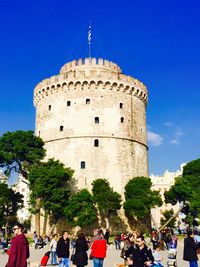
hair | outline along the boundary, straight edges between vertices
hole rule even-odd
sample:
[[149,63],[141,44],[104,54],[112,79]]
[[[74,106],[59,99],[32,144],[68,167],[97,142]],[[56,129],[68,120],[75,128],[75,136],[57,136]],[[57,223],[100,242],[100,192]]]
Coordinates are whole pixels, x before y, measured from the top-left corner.
[[145,241],[144,236],[142,235],[140,235],[136,238],[139,239],[140,237],[141,241]]
[[[54,234],[53,237],[59,236],[58,235],[58,234]],[[63,234],[64,234],[64,233],[63,232]]]
[[79,235],[78,233],[78,239],[85,239],[86,238],[84,233],[82,231]]
[[62,237],[65,233],[68,233],[65,229],[62,233]]
[[18,222],[13,225],[16,226],[19,228],[23,231],[24,227],[21,223]]
[[190,237],[193,233],[193,231],[192,230],[188,230],[187,232],[187,236]]

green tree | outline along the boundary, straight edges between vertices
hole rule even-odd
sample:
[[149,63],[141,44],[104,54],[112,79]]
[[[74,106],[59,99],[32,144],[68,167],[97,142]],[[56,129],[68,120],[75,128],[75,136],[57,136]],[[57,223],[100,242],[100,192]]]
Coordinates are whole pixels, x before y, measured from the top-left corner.
[[183,175],[175,179],[175,184],[168,190],[170,191],[165,192],[165,202],[168,203],[172,203],[173,205],[177,203],[178,202],[176,201],[183,202],[183,208],[182,212],[184,212],[186,216],[185,221],[186,221],[191,225],[195,222],[194,218],[199,217],[200,217],[200,200],[199,196],[200,186],[200,159],[198,159],[190,162],[186,165],[184,166],[183,171]]
[[175,179],[175,184],[171,187],[169,191],[165,192],[165,195],[166,203],[169,203],[176,204],[177,201],[189,202],[190,210],[192,211],[196,211],[200,212],[200,202],[199,198],[200,182],[200,159],[198,159],[188,163],[188,164],[184,166],[183,171],[183,175]]
[[135,223],[136,225],[135,226],[139,228],[143,227],[142,225],[147,226],[148,229],[150,226],[150,209],[156,206],[160,206],[162,205],[162,201],[159,193],[160,192],[151,190],[152,184],[151,179],[146,177],[136,177],[134,178],[133,178],[126,184],[125,189],[125,196],[124,209],[126,214],[129,219],[130,223]]
[[36,137],[32,131],[23,131],[19,130],[14,132],[7,132],[0,137],[0,167],[2,167],[8,175],[13,171],[20,173],[25,177],[27,173],[27,168],[32,164],[39,162],[45,156],[44,143],[40,137]]
[[105,179],[97,179],[93,181],[92,186],[92,191],[95,203],[97,205],[100,217],[105,219],[106,224],[106,228],[109,228],[109,223],[111,216],[116,215],[118,211],[121,207],[121,202],[122,200],[120,194],[114,191],[110,186],[109,182]]
[[[161,225],[164,225],[174,214],[174,210],[172,209],[168,210],[166,210],[162,213],[164,217],[162,218],[161,219]],[[175,217],[174,219],[173,219],[169,222],[167,226],[173,228],[175,227],[176,219]]]
[[65,209],[65,216],[66,214],[68,220],[72,226],[77,226],[84,227],[89,226],[97,222],[97,211],[95,207],[93,197],[91,193],[86,189],[84,189],[72,195],[69,200],[68,204]]
[[19,194],[21,193],[15,192],[12,188],[8,188],[8,185],[4,183],[0,183],[0,225],[5,224],[6,234],[7,236],[7,228],[14,216],[15,217],[16,217],[18,209],[24,208],[23,207],[23,195]]
[[73,186],[73,182],[72,178],[74,170],[65,167],[62,163],[57,160],[50,159],[46,162],[41,162],[36,165],[32,165],[28,174],[28,181],[29,179],[31,193],[30,196],[32,207],[32,212],[36,214],[36,222],[37,226],[36,231],[40,234],[40,209],[43,208],[45,212],[45,218],[43,230],[44,235],[46,232],[46,227],[47,219],[50,214],[53,218],[54,224],[56,224],[58,220],[64,216],[64,209],[71,194]]

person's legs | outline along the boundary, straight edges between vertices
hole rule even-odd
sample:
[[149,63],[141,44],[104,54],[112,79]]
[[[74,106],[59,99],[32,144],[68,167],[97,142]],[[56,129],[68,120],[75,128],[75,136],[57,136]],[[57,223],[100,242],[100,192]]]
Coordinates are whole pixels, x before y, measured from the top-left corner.
[[191,267],[198,267],[198,265],[197,261],[191,261],[189,262],[190,266]]
[[52,253],[51,257],[52,255],[51,259],[51,263],[52,265],[56,265],[57,264],[57,260],[56,251],[52,251]]
[[100,264],[100,259],[96,258],[93,258],[93,266],[96,267],[101,267]]

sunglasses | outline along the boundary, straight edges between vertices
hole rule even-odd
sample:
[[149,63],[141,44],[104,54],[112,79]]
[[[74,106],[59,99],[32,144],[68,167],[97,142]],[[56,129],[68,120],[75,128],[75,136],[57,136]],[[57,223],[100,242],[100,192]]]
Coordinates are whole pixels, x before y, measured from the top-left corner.
[[14,231],[20,228],[13,228],[12,230]]

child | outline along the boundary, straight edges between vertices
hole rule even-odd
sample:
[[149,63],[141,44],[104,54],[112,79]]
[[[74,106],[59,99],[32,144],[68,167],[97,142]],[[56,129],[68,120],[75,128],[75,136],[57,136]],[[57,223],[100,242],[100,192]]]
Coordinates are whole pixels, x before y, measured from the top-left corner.
[[162,262],[161,264],[162,259],[159,252],[160,250],[159,246],[156,246],[156,247],[152,254],[153,254],[154,259],[154,263],[153,263],[152,267],[158,267],[156,266],[160,267],[163,267]]

